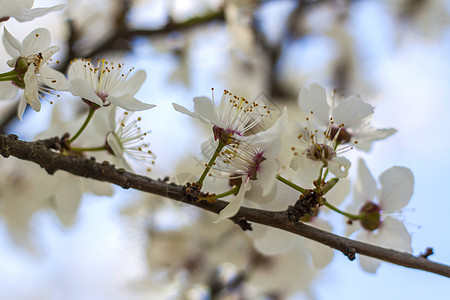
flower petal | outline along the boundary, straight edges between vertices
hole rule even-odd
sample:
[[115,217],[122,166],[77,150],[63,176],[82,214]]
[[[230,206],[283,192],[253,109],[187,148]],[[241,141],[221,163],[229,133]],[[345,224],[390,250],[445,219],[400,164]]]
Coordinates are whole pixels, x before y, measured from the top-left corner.
[[[214,105],[210,99],[206,97],[197,97],[193,99],[194,103],[194,112],[204,119],[207,120],[213,124],[218,126],[221,127],[222,125],[219,120],[218,116],[216,112],[216,109]],[[228,128],[223,128],[226,129]]]
[[299,99],[299,105],[302,110],[308,115],[312,110],[314,116],[321,125],[328,126],[329,120],[330,107],[327,102],[326,92],[324,88],[320,85],[316,83],[311,83],[308,87],[304,87],[300,90]]
[[184,107],[175,103],[172,103],[173,106],[176,111],[187,115],[192,117],[193,118],[199,119],[200,117],[198,113],[192,112],[187,109]]
[[[374,141],[384,139],[394,134],[397,130],[393,128],[380,129],[369,127],[367,128],[362,128],[354,131],[350,134],[352,135],[351,142],[357,148],[364,151],[369,151],[371,147],[371,143]],[[353,143],[354,141],[358,141],[358,143]]]
[[354,187],[354,193],[353,202],[359,204],[363,204],[366,202],[372,202],[376,196],[377,190],[377,184],[375,180],[371,174],[364,160],[360,159],[358,163],[358,179]]
[[[94,91],[92,87],[85,81],[81,79],[72,79],[74,80],[70,80],[70,84],[69,91],[75,96],[79,96],[82,98],[92,102],[100,106],[103,106],[103,102]],[[69,74],[69,80],[70,78],[70,72]]]
[[[334,254],[333,249],[328,246],[322,244],[306,238],[306,245],[308,249],[313,263],[316,268],[323,268],[327,266],[332,261]],[[310,224],[320,229],[328,232],[332,232],[332,228],[330,224],[326,221],[319,218],[314,218]]]
[[394,250],[410,253],[412,252],[411,243],[411,236],[402,222],[398,220],[391,217],[387,216],[382,222],[381,226],[377,233],[371,241],[377,245],[379,245],[387,248],[396,249]]
[[21,121],[25,110],[27,105],[27,102],[24,95],[22,95],[19,102],[18,109],[18,119]]
[[9,100],[15,98],[18,92],[18,90],[19,88],[11,82],[0,82],[0,100]]
[[6,50],[11,57],[16,58],[20,56],[21,49],[20,42],[11,35],[8,30],[4,26],[4,33],[2,38],[3,44]]
[[279,168],[278,162],[274,159],[267,159],[260,164],[260,169],[257,173],[257,180],[261,186],[263,190],[263,194],[262,195],[263,197],[267,195],[273,188],[276,182],[276,175],[278,171],[278,166]]
[[116,105],[126,110],[131,111],[140,111],[150,109],[156,106],[157,105],[143,103],[135,98],[131,95],[130,94],[126,94],[119,97],[110,96],[105,99],[111,102],[111,103]]
[[142,85],[145,81],[147,76],[145,71],[141,70],[139,70],[129,79],[125,82],[124,88],[121,89],[117,92],[113,93],[113,95],[117,95],[118,96],[128,94],[133,96],[138,92]]
[[228,218],[232,217],[237,214],[242,204],[245,192],[250,188],[250,185],[248,184],[248,180],[245,175],[243,176],[242,177],[242,183],[239,191],[237,195],[230,199],[230,203],[223,209],[220,211],[218,219],[213,223],[217,223]]
[[59,4],[61,5],[56,5],[51,7],[41,8],[37,8],[29,10],[21,11],[23,12],[19,15],[14,15],[13,17],[17,19],[18,21],[23,22],[29,21],[37,17],[39,17],[51,12],[63,9],[65,5],[63,4]]
[[257,250],[261,253],[265,255],[274,255],[284,253],[292,249],[297,241],[296,236],[289,232],[274,228],[267,228],[266,233],[262,237],[254,239],[254,245]]
[[[381,260],[370,257],[364,255],[360,255],[358,256],[359,260],[359,263],[362,269],[367,272],[371,273],[375,273],[380,265],[381,265]],[[372,241],[373,237],[373,233],[365,230],[363,230],[357,235],[356,239],[363,242],[371,244],[375,244]]]
[[27,72],[25,73],[24,80],[25,84],[24,95],[27,102],[31,106],[33,110],[39,112],[41,108],[41,104],[39,100],[38,87],[38,78],[36,74],[35,73],[35,68],[34,64],[31,64],[28,68]]
[[359,98],[355,96],[351,96],[346,98],[334,109],[333,114],[334,121],[338,125],[344,124],[344,128],[357,128],[366,123],[365,121],[373,116],[374,108],[369,104],[364,102]]
[[44,65],[40,67],[40,74],[39,78],[43,83],[52,88],[56,90],[63,91],[64,91],[68,90],[69,86],[69,82],[66,78],[64,74],[49,67]]
[[108,145],[111,149],[116,157],[123,157],[124,153],[122,146],[116,135],[112,132],[110,132],[107,136],[106,138]]
[[347,177],[349,168],[350,168],[351,164],[349,160],[343,157],[341,157],[337,156],[328,161],[328,166],[331,172],[340,178],[344,178]]
[[396,211],[402,208],[407,205],[410,200],[413,193],[414,183],[414,177],[410,169],[403,167],[392,167],[380,175],[379,180],[381,187],[379,197],[379,201],[381,209],[386,213],[391,213]]
[[41,53],[49,47],[51,42],[51,36],[49,31],[45,28],[38,28],[33,31],[28,35],[24,39],[22,43],[21,52],[22,56],[28,56],[36,54]]

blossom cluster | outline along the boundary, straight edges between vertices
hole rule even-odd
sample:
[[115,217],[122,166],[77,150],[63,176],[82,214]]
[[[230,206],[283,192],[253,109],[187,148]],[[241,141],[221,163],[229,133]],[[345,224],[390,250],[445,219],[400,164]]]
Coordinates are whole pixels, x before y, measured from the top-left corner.
[[[228,202],[213,222],[225,227],[223,220],[235,217],[243,205],[272,210],[300,209],[294,219],[328,231],[334,230],[327,217],[331,210],[345,216],[346,234],[362,241],[411,253],[411,237],[403,223],[394,215],[407,205],[413,193],[414,177],[408,167],[392,166],[379,176],[379,188],[363,159],[357,163],[357,179],[353,185],[353,201],[344,209],[337,207],[345,201],[350,189],[352,162],[346,154],[357,151],[370,151],[373,142],[387,138],[397,131],[392,128],[375,128],[371,123],[374,113],[374,107],[357,96],[338,96],[333,91],[330,96],[318,82],[300,88],[296,107],[278,109],[276,104],[262,97],[250,100],[224,89],[219,101],[205,97],[194,97],[193,111],[173,102],[173,108],[178,112],[199,120],[209,127],[210,137],[200,144],[204,166],[201,175],[188,183],[199,190],[197,201],[214,202],[221,198]],[[20,93],[17,114],[21,120],[28,105],[36,112],[42,111],[42,101],[58,97],[53,112],[50,128],[35,138],[62,137],[64,155],[90,155],[111,160],[119,167],[133,171],[133,162],[138,162],[149,171],[155,162],[155,157],[146,140],[150,132],[140,127],[141,117],[133,118],[133,112],[147,110],[156,106],[136,99],[136,95],[146,80],[145,71],[127,67],[123,64],[102,59],[79,58],[72,60],[66,74],[57,69],[60,63],[56,58],[61,47],[52,44],[49,30],[45,28],[34,29],[20,42],[7,28],[9,18],[26,21],[63,8],[60,4],[46,8],[32,9],[33,1],[0,1],[0,22],[3,26],[2,44],[11,58],[6,63],[11,70],[0,75],[0,100],[16,99]],[[29,169],[22,165],[13,166],[1,161],[2,168],[13,175],[0,180],[1,211],[9,227],[19,232],[19,236],[28,235],[30,216],[40,209],[51,206],[62,223],[68,226],[74,222],[83,192],[110,196],[114,192],[109,184],[90,181],[64,173],[58,173],[54,176],[38,176],[39,168]],[[333,252],[328,247],[304,240],[274,228],[255,227],[255,231],[240,238],[246,253],[256,249],[260,254],[268,256],[281,254],[295,256],[299,253],[310,259],[315,267],[323,268],[332,260]],[[59,109],[64,95],[73,95],[84,108],[85,119],[66,120]],[[363,270],[375,273],[381,261],[361,256],[360,261]],[[37,195],[35,205],[25,210],[26,201],[15,201],[19,190],[26,190],[25,199]],[[192,247],[193,240],[176,240],[181,249]],[[216,232],[207,227],[204,234],[211,238]],[[45,187],[45,193],[36,192]],[[225,246],[220,252],[229,252]],[[204,249],[215,248],[210,245]]]

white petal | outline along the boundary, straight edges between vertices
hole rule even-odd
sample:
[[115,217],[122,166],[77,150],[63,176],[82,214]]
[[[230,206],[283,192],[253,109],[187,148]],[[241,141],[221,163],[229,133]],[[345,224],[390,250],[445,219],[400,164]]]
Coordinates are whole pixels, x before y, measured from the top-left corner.
[[352,145],[357,148],[364,151],[369,151],[371,147],[371,143],[374,141],[384,139],[394,134],[397,130],[393,128],[380,129],[370,127],[366,128],[362,128],[355,131],[351,133],[352,137],[350,142],[358,141],[358,143]]
[[410,253],[412,252],[411,243],[411,236],[402,222],[396,219],[392,218],[388,216],[382,222],[381,226],[376,234],[372,240],[374,244],[399,251]]
[[[327,266],[332,261],[334,254],[333,249],[328,246],[322,244],[306,238],[306,245],[310,253],[311,257],[313,263],[316,268],[323,268]],[[314,218],[310,225],[311,225],[325,231],[332,232],[332,228],[330,224],[326,221],[318,218]]]
[[8,53],[11,57],[16,58],[20,56],[21,48],[19,41],[12,36],[6,28],[5,26],[4,29],[4,33],[2,39],[5,48]]
[[[359,221],[357,220],[354,221],[353,220],[351,225],[347,223],[345,224],[347,225],[346,228],[345,236],[347,236],[347,237],[351,235],[358,230],[362,228],[362,227]],[[354,204],[350,204],[346,209],[347,212],[353,213],[357,213],[359,209],[359,206],[357,206]]]
[[176,111],[181,113],[192,117],[193,118],[199,119],[200,117],[198,113],[192,112],[186,109],[186,108],[175,103],[172,103],[173,106]]
[[295,170],[298,171],[299,178],[304,182],[311,182],[317,178],[321,169],[323,165],[323,163],[319,161],[315,161],[310,159],[303,155],[297,155],[299,156],[294,156],[292,160],[291,159],[290,167]]
[[260,238],[254,238],[254,244],[255,248],[260,252],[265,255],[274,255],[287,252],[293,248],[297,241],[297,237],[291,233],[279,229],[273,228],[267,228],[266,233]]
[[111,103],[116,105],[126,110],[131,111],[140,111],[150,109],[156,106],[157,105],[143,103],[132,96],[133,95],[126,94],[119,97],[110,96],[105,99],[111,102]]
[[112,94],[118,96],[126,94],[132,95],[132,96],[136,94],[139,90],[146,79],[147,76],[145,71],[141,70],[138,70],[130,79],[129,78],[124,86],[125,87]]
[[18,90],[19,88],[11,82],[0,82],[0,100],[9,100],[15,98],[18,92]]
[[33,31],[23,39],[21,50],[22,55],[26,56],[33,55],[40,53],[49,48],[51,40],[50,32],[45,28],[38,28]]
[[87,178],[80,178],[86,190],[98,196],[107,196],[111,197],[114,193],[114,190],[111,184],[107,182],[102,182],[100,181]]
[[407,205],[412,195],[414,186],[414,177],[412,173],[408,168],[402,167],[392,167],[380,175],[379,180],[381,186],[379,198],[379,201],[382,211],[386,213],[391,213],[400,209]]
[[24,95],[21,96],[18,107],[18,119],[21,121],[25,110],[27,105],[27,102]]
[[355,96],[350,97],[346,98],[334,109],[333,116],[335,122],[338,125],[344,124],[344,128],[357,128],[364,124],[366,119],[372,117],[374,109],[370,104],[364,102],[359,98]]
[[115,156],[119,158],[122,157],[124,153],[120,142],[117,137],[113,132],[111,132],[107,135],[106,139],[109,146],[113,152]]
[[350,189],[350,180],[346,178],[341,178],[331,190],[325,196],[328,202],[329,202],[336,206],[342,203],[349,193]]
[[326,92],[323,87],[316,83],[312,83],[309,87],[304,87],[300,90],[299,99],[299,105],[302,110],[308,115],[313,110],[313,116],[318,120],[321,125],[328,126],[329,120],[330,107],[327,102]]
[[251,189],[247,192],[245,194],[245,198],[249,200],[259,204],[272,202],[275,198],[277,193],[277,186],[275,183],[272,187],[267,193],[267,194],[263,196],[263,189],[261,185],[258,181],[250,181]]
[[[371,273],[375,273],[381,263],[381,260],[376,259],[363,255],[359,255],[358,257],[361,268],[367,272]],[[355,238],[358,240],[366,243],[373,244],[374,244],[372,240],[373,238],[373,233],[365,230],[364,230],[360,232],[360,234]]]
[[33,110],[39,112],[41,107],[41,104],[39,100],[38,87],[38,78],[36,74],[35,73],[35,68],[34,64],[31,64],[28,68],[27,72],[26,72],[24,77],[25,87],[24,93],[26,101],[31,106]]
[[63,91],[65,91],[69,89],[69,82],[66,78],[64,74],[51,68],[47,66],[41,66],[40,69],[40,74],[39,78],[43,83],[52,88],[56,90]]
[[256,134],[242,138],[245,142],[250,143],[255,147],[265,148],[274,142],[279,147],[276,147],[268,153],[265,152],[265,158],[267,154],[271,157],[276,156],[279,152],[281,148],[281,141],[279,140],[283,131],[286,127],[288,123],[287,107],[284,107],[283,111],[275,123],[268,129],[264,131],[256,133]]
[[81,189],[81,183],[80,179],[76,178],[72,175],[64,173],[60,173],[59,187],[55,195],[56,205],[56,211],[59,218],[64,225],[68,225],[73,222],[77,212],[81,199],[82,194]]
[[75,96],[79,96],[96,104],[100,106],[103,106],[103,102],[94,91],[92,87],[85,81],[81,79],[72,79],[74,80],[70,80],[70,84],[69,91]]
[[207,120],[213,124],[219,126],[219,127],[223,124],[220,124],[216,111],[216,109],[214,105],[210,99],[206,97],[197,97],[193,99],[194,103],[194,111],[203,118]]
[[65,5],[63,4],[59,4],[61,5],[56,5],[51,7],[43,8],[37,8],[29,10],[23,11],[20,15],[16,15],[14,16],[18,21],[23,22],[29,21],[37,17],[39,17],[51,12],[63,9]]
[[335,175],[340,178],[344,178],[347,177],[349,168],[350,168],[351,164],[349,160],[343,157],[334,157],[328,162],[328,166],[331,172]]
[[232,217],[237,214],[242,204],[245,192],[251,187],[248,183],[248,179],[246,179],[246,176],[242,176],[242,183],[239,191],[237,195],[232,197],[232,199],[230,199],[230,203],[223,209],[220,211],[218,219],[213,223],[217,223],[228,218]]
[[354,190],[354,202],[357,203],[362,204],[366,202],[372,202],[376,196],[377,190],[377,184],[375,180],[371,174],[364,160],[360,159],[358,163],[358,179],[355,185]]
[[267,159],[260,164],[260,169],[257,173],[257,179],[260,185],[262,186],[263,192],[262,197],[266,196],[273,188],[276,182],[276,175],[278,171],[278,166],[279,168],[278,162],[274,159]]
[[46,49],[41,52],[42,56],[42,59],[41,64],[45,63],[56,53],[60,50],[60,47],[58,46],[52,46]]

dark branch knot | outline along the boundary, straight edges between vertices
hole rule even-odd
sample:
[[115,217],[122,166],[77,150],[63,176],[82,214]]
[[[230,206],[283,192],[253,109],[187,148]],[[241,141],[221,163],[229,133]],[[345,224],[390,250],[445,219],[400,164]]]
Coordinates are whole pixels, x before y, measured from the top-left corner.
[[315,208],[319,205],[319,201],[320,195],[314,192],[315,191],[310,191],[308,194],[300,196],[298,201],[292,206],[288,206],[287,212],[289,220],[297,222],[303,217],[307,215],[313,216],[314,213],[313,210]]

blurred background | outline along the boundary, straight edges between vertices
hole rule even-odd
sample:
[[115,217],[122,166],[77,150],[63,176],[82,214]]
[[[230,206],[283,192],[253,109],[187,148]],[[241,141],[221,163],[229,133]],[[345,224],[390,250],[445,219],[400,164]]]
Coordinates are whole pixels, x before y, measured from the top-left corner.
[[[147,79],[136,97],[143,102],[157,104],[156,108],[137,114],[143,118],[141,127],[150,130],[150,148],[158,156],[150,174],[135,166],[136,171],[154,178],[169,177],[180,184],[202,173],[201,166],[195,158],[200,156],[200,144],[211,134],[208,127],[174,111],[172,101],[192,109],[194,96],[210,96],[213,87],[219,100],[223,88],[250,100],[263,95],[279,107],[288,106],[290,120],[296,120],[298,93],[301,87],[316,82],[343,95],[358,95],[375,107],[374,126],[382,128],[395,127],[399,132],[385,140],[376,142],[368,153],[352,150],[346,154],[353,163],[349,177],[355,179],[357,157],[363,157],[375,178],[393,165],[410,167],[415,177],[415,189],[411,202],[397,217],[403,220],[412,236],[413,254],[418,255],[430,246],[436,253],[429,258],[450,265],[450,243],[448,217],[450,206],[446,189],[450,146],[448,113],[450,109],[450,2],[445,0],[345,1],[276,0],[272,1],[233,0],[158,0],[35,1],[35,8],[65,3],[65,9],[22,24],[13,20],[1,23],[20,41],[36,27],[47,27],[52,34],[52,45],[60,45],[61,51],[56,55],[60,62],[55,68],[65,71],[70,61],[76,57],[105,58],[147,71]],[[331,262],[319,268],[312,263],[307,242],[298,236],[284,235],[278,239],[288,240],[290,246],[276,255],[263,255],[254,248],[253,240],[263,230],[257,226],[252,234],[245,233],[229,221],[213,224],[214,215],[164,199],[106,185],[96,186],[65,174],[53,178],[31,163],[1,158],[0,201],[0,299],[344,299],[348,298],[367,299],[445,299],[450,291],[448,280],[437,275],[383,263],[375,275],[366,273],[337,251]],[[27,109],[22,123],[16,119],[17,99],[0,102],[0,130],[30,141],[37,136],[61,135],[72,127],[59,126],[55,120],[84,120],[84,106],[80,100],[62,93],[60,98],[45,102],[40,113]],[[329,214],[334,233],[344,234],[345,219]],[[65,198],[81,196],[81,191],[87,191],[69,212],[60,210]],[[8,55],[2,47],[0,71],[6,72]],[[284,146],[288,148],[295,142],[285,139]],[[342,207],[352,199],[350,193]]]

